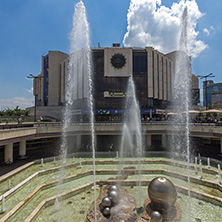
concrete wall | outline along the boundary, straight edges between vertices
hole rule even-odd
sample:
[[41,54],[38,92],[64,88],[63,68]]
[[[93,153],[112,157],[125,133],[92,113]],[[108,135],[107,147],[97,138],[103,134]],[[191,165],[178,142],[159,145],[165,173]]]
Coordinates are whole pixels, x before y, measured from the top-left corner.
[[[17,138],[17,142],[25,139],[18,139],[23,137],[34,136],[36,139],[39,135],[40,138],[45,137],[61,136],[62,130],[62,124],[44,123],[42,124],[36,124],[40,127],[26,128],[22,128],[7,130],[1,130],[0,146],[1,145],[7,144],[11,142],[10,139],[14,139]],[[222,126],[214,126],[206,125],[202,126],[200,125],[194,126],[190,125],[190,136],[209,138],[218,138],[218,139],[222,138]],[[179,132],[175,132],[173,124],[142,124],[142,130],[145,135],[151,134],[154,135],[163,135],[161,134],[168,135],[176,134]],[[95,131],[97,135],[118,135],[122,134],[122,123],[107,123],[103,124],[99,123],[95,125]],[[78,135],[91,135],[91,128],[90,124],[84,123],[80,124],[73,124],[68,130],[68,132]],[[185,130],[186,126],[184,125],[177,130],[181,131],[182,135]]]
[[48,70],[49,76],[48,95],[48,105],[51,106],[56,106],[60,105],[59,102],[60,94],[58,93],[62,90],[60,90],[61,82],[60,84],[61,79],[60,74],[60,65],[59,67],[60,62],[67,58],[68,55],[64,53],[57,51],[49,51],[49,66]]
[[173,75],[174,71],[174,64],[172,60],[158,51],[151,47],[146,47],[147,54],[148,72],[148,98],[152,98],[162,100],[166,100],[170,101],[171,99],[171,79]]

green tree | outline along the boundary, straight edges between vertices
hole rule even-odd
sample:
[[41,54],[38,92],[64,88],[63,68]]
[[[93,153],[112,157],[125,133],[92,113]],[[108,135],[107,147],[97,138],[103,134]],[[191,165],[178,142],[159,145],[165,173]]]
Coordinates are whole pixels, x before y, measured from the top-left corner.
[[206,115],[208,118],[212,116],[211,113],[206,113]]
[[30,112],[30,110],[22,110],[22,115],[28,116]]
[[17,117],[22,115],[22,110],[18,107],[20,106],[16,106],[15,110],[14,108],[14,113]]
[[208,104],[207,107],[207,109],[212,109],[212,105]]
[[6,115],[11,116],[14,114],[14,110],[12,110],[8,108],[5,112]]
[[199,117],[202,117],[203,115],[202,111],[201,113],[200,111],[198,114]]
[[219,113],[213,113],[214,118],[216,118],[218,114]]
[[0,111],[0,115],[1,117],[5,115],[5,111],[1,110],[3,111]]

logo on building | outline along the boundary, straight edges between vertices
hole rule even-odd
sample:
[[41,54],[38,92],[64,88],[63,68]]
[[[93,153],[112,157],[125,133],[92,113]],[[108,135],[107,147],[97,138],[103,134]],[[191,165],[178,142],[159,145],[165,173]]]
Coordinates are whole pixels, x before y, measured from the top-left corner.
[[114,54],[110,60],[111,63],[114,68],[120,69],[125,66],[126,62],[126,59],[124,55],[119,53],[115,53],[117,54]]
[[109,97],[126,97],[126,93],[120,92],[109,92]]

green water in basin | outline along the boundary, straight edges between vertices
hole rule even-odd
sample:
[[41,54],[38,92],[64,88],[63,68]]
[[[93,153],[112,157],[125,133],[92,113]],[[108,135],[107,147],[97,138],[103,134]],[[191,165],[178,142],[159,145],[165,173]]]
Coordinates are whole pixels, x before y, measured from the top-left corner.
[[[16,174],[12,177],[0,183],[0,196],[8,190],[8,180],[10,179],[11,183],[11,187],[14,187],[21,182],[36,172],[55,167],[60,166],[60,161],[56,161],[54,164],[54,162],[50,162],[44,163],[43,167],[39,164],[35,164],[20,172]],[[181,174],[186,174],[185,168],[164,164],[158,164],[154,163],[156,164],[141,164],[141,169],[160,169],[171,170],[172,172],[183,173]],[[206,173],[203,173],[203,178],[211,181],[218,182],[218,178],[214,175]],[[102,164],[102,169],[119,169],[118,163],[117,165],[109,164],[105,164],[107,165]],[[66,176],[74,174],[73,173],[73,169],[77,167],[76,166],[72,166],[74,167],[70,169],[65,169],[65,174]],[[153,160],[169,160],[166,158],[161,158],[157,157],[159,158],[148,158],[146,159]],[[190,175],[194,177],[198,177],[194,170],[190,170]],[[70,164],[74,162],[72,158],[68,159],[66,164]],[[138,164],[136,163],[134,164],[127,164],[127,166],[133,166],[137,168],[138,170]],[[114,160],[112,159],[104,158],[102,159],[102,158],[98,160]],[[82,161],[87,160],[92,160],[89,158],[82,158]],[[96,164],[96,168],[100,169],[100,164]],[[134,160],[131,158],[126,158],[128,159],[123,159],[126,160]],[[212,167],[210,168],[216,170],[218,170],[216,168]],[[80,159],[75,159],[76,163]],[[91,169],[92,171],[92,169],[91,165],[89,169]],[[124,163],[123,167],[126,166]]]
[[[9,221],[24,221],[28,216],[38,205],[41,201],[62,192],[64,192],[79,186],[93,181],[93,175],[88,175],[88,176],[64,183],[60,188],[56,187],[51,187],[47,189],[43,190],[35,195],[23,208],[12,217]],[[60,170],[59,170],[46,173],[36,177],[26,184],[20,189],[15,193],[6,198],[6,210],[7,210],[4,214],[0,214],[0,218],[1,218],[21,201],[37,187],[42,184],[48,183],[52,181],[58,180],[61,172]],[[113,164],[111,163],[107,164],[101,163],[96,164],[96,170],[111,170],[109,169],[117,170],[121,168],[128,167],[132,167],[149,170],[162,169],[170,171],[177,173],[186,174],[186,166],[182,167],[175,166],[166,164],[157,163],[153,164],[149,163],[141,164],[139,168],[138,163],[123,164],[119,165],[117,161],[117,164]],[[12,186],[13,187],[34,173],[41,170],[48,169],[56,167],[60,165],[60,161],[50,162],[45,163],[43,167],[39,164],[35,164],[26,169],[21,172],[10,178]],[[87,164],[86,166],[83,162],[83,167],[79,169],[75,166],[71,166],[63,171],[65,177],[87,171],[92,170],[92,164]],[[222,196],[222,192],[202,185],[191,183],[191,189],[199,191],[220,197]],[[167,175],[168,178],[176,185],[187,187],[187,182]],[[213,174],[203,173],[203,178],[210,181],[217,183],[218,179],[215,173]],[[116,174],[102,175],[96,175],[96,180],[105,180],[112,177],[116,177]],[[8,190],[8,180],[1,182],[0,185],[0,192],[3,193]],[[143,180],[150,180],[162,174],[153,174],[143,175],[142,173],[141,178]],[[138,180],[138,175],[129,175],[128,180]],[[169,160],[166,158],[161,158],[146,158],[146,160]],[[197,175],[194,170],[190,170],[190,175],[197,178]],[[89,207],[89,203],[87,203],[87,200],[84,200],[83,208],[85,209],[86,205]],[[67,164],[73,163],[73,158],[67,160]],[[83,217],[84,215],[83,211],[87,211],[82,209],[80,217]],[[99,160],[112,160],[114,159],[100,158]],[[91,161],[91,159],[87,158],[82,158],[82,161],[86,160]],[[51,211],[51,216],[57,213]],[[123,160],[133,160],[135,159],[130,158],[129,158]],[[75,159],[75,163],[79,161],[79,159]],[[69,203],[68,205],[73,207],[73,204]],[[211,167],[211,169],[218,170],[215,168]],[[94,196],[93,191],[90,195]],[[38,221],[46,221],[42,219]],[[84,221],[83,219],[78,221]],[[72,209],[75,211],[77,209]]]
[[[60,202],[60,210],[56,213],[54,205],[48,207],[44,207],[33,221],[36,222],[46,222],[51,221],[55,222],[64,221],[64,222],[69,221],[73,221],[73,217],[77,221],[81,222],[86,221],[87,214],[94,197],[93,192],[89,190],[77,195],[71,197]],[[222,214],[222,207],[200,200],[196,198],[191,198],[191,222],[221,222]],[[188,215],[188,209],[187,205],[188,201],[188,197],[184,194],[178,193],[177,203],[179,203],[181,210],[181,215],[182,217],[181,222],[185,222],[189,221]],[[125,186],[124,188],[128,190],[134,197],[136,201],[136,207],[139,207],[138,188],[136,187]],[[143,186],[141,187],[142,193],[142,204],[148,196],[147,191],[147,187]],[[99,191],[96,195],[98,196]],[[84,197],[86,199],[81,199]]]
[[[78,187],[88,183],[88,182],[93,181],[93,176],[86,176],[86,177],[74,180],[67,183],[63,184],[59,187],[52,187],[48,189],[45,189],[38,193],[17,213],[10,219],[11,222],[24,221],[39,204],[45,199],[49,198],[49,197],[57,195],[58,193],[62,193]],[[100,179],[107,179],[109,178],[109,174],[108,176],[104,175],[100,175],[102,176],[97,176],[99,180]]]

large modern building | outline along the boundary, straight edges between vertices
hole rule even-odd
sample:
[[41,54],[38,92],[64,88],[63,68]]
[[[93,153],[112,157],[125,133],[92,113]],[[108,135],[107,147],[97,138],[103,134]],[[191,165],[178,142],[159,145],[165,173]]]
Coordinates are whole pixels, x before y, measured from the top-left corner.
[[222,106],[222,83],[214,83],[213,80],[203,81],[203,105],[205,106],[210,105],[215,108],[221,108]]
[[[160,112],[164,113],[171,103],[172,86],[175,73],[175,61],[177,52],[172,52],[168,54],[164,54],[151,47],[140,48],[132,47],[122,47],[118,44],[113,44],[113,47],[104,47],[92,48],[92,56],[94,88],[93,95],[94,95],[96,119],[101,120],[119,119],[124,112],[124,107],[127,90],[128,77],[132,76],[135,83],[136,93],[141,109],[141,115],[148,115]],[[47,55],[42,57],[42,73],[34,79],[34,91],[37,111],[37,115],[50,116],[61,119],[61,110],[64,104],[66,91],[69,59],[69,55],[58,51],[49,51]],[[85,80],[84,71],[80,72],[84,74],[79,74],[77,82],[75,96],[75,102],[76,114],[82,115],[83,120],[86,113],[87,115],[87,95],[88,85]],[[192,89],[195,93],[193,104],[197,104],[199,100],[198,78],[194,75],[190,73],[192,81]]]

